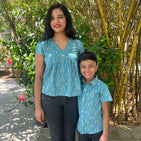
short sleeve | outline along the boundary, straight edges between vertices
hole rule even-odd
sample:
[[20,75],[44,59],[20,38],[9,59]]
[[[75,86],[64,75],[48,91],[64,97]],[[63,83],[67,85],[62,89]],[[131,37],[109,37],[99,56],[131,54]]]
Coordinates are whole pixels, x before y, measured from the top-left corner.
[[36,53],[41,55],[44,56],[44,52],[42,43],[40,42],[38,42],[36,46]]
[[103,85],[101,89],[100,98],[101,102],[112,101],[112,98],[109,90],[107,86],[108,85]]
[[83,45],[81,41],[80,40],[76,40],[77,45],[79,54],[81,54],[82,53],[84,49],[83,50]]

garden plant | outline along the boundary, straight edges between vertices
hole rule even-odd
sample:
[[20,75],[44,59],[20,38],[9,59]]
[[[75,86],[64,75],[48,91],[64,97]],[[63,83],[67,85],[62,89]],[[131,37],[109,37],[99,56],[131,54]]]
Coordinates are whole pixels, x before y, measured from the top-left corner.
[[141,13],[141,1],[137,0],[89,0],[51,0],[42,1],[38,0],[33,1],[31,0],[17,0],[13,1],[9,0],[1,0],[0,5],[1,9],[0,13],[1,13],[0,19],[2,22],[0,25],[0,33],[8,32],[10,40],[1,40],[1,46],[9,51],[9,55],[5,52],[3,56],[0,56],[1,61],[6,63],[7,59],[11,58],[11,71],[16,77],[18,83],[26,87],[26,93],[18,95],[17,100],[18,100],[26,105],[26,106],[34,104],[34,88],[35,66],[35,60],[34,60],[36,44],[40,39],[42,35],[44,27],[44,21],[47,9],[52,4],[56,2],[62,3],[68,7],[73,18],[75,28],[79,38],[83,43],[85,50],[91,50],[97,54],[99,67],[97,74],[99,78],[103,80],[109,87],[114,101],[110,103],[109,108],[111,118],[116,120],[116,122],[121,123],[124,121],[139,121],[141,109],[141,68],[139,68],[139,64],[141,64],[141,45],[140,41],[141,37],[141,21],[140,17]]

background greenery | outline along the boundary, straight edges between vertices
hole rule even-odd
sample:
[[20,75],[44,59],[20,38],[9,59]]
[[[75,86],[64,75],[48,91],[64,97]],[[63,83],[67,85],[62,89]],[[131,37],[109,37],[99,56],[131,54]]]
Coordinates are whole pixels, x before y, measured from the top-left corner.
[[6,40],[1,40],[1,45],[7,49],[5,52],[5,48],[0,48],[3,52],[0,57],[0,61],[6,63],[7,58],[11,56],[12,62],[11,71],[12,69],[13,74],[17,76],[17,82],[25,86],[26,87],[25,100],[26,98],[25,105],[34,103],[34,88],[35,66],[35,62],[34,58],[35,54],[35,48],[37,43],[40,39],[42,35],[44,28],[44,23],[45,17],[47,10],[53,3],[58,2],[62,3],[67,6],[71,14],[73,19],[73,23],[79,38],[83,43],[85,50],[91,50],[97,54],[99,67],[97,74],[109,87],[113,98],[113,102],[111,103],[109,108],[112,119],[117,119],[118,116],[118,122],[122,122],[122,120],[126,120],[130,121],[137,120],[138,122],[139,113],[141,112],[140,103],[139,98],[140,100],[141,83],[139,83],[141,80],[140,76],[141,74],[141,70],[139,70],[138,65],[141,61],[140,26],[140,16],[141,6],[140,8],[141,1],[135,0],[100,0],[93,0],[95,1],[87,0],[43,0],[1,0],[0,3],[0,32],[4,35],[3,33],[9,33],[5,35]]

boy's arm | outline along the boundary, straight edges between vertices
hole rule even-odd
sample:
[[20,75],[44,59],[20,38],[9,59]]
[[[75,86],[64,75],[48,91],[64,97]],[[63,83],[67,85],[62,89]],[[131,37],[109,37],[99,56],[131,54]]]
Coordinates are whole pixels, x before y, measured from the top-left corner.
[[108,106],[108,102],[102,102],[102,109],[103,123],[103,133],[100,139],[100,141],[108,141],[108,127],[109,117]]

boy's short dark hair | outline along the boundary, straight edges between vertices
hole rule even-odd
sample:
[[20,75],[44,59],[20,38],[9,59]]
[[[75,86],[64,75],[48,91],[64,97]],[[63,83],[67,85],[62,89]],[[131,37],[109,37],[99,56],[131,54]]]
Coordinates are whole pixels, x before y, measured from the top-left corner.
[[96,62],[96,66],[97,64],[97,58],[95,54],[92,52],[89,51],[81,53],[78,59],[78,65],[80,65],[81,61],[90,60],[92,60]]

